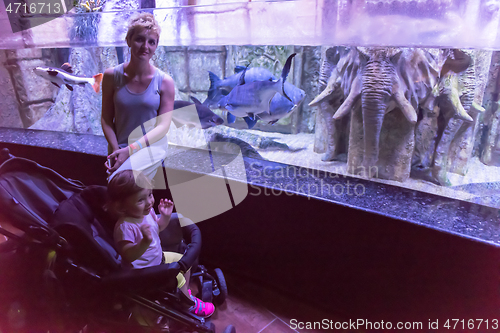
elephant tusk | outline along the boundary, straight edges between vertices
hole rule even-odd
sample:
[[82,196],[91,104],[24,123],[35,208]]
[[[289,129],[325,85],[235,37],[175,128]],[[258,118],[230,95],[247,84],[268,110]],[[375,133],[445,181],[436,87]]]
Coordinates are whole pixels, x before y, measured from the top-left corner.
[[336,88],[339,89],[341,87],[336,85],[337,79],[337,75],[332,74],[332,75],[329,79],[326,87],[314,100],[309,103],[309,106],[316,106],[326,98],[332,94]]
[[337,120],[341,118],[350,112],[354,103],[357,98],[361,93],[361,81],[359,77],[355,77],[357,78],[353,81],[349,94],[345,100],[333,116],[333,120]]
[[327,87],[325,90],[312,101],[307,105],[312,106],[316,106],[321,102],[327,97],[333,93],[333,88]]
[[470,122],[473,122],[473,120],[464,108],[462,104],[458,95],[458,91],[456,87],[452,87],[449,96],[448,95],[449,100],[453,106],[453,107],[455,114],[459,119]]
[[401,109],[404,115],[410,123],[415,124],[417,121],[417,114],[415,110],[408,100],[407,100],[402,91],[398,86],[394,94],[394,98]]
[[472,107],[476,110],[480,112],[485,112],[485,108],[475,102],[472,102]]

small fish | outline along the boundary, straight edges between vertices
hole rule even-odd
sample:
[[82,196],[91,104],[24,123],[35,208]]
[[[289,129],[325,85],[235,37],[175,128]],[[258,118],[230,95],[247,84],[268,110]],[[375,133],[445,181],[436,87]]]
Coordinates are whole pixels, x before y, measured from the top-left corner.
[[[217,108],[220,99],[229,94],[234,87],[238,85],[241,76],[246,67],[242,66],[237,66],[235,69],[235,74],[221,80],[217,75],[209,71],[210,87],[207,94],[207,98],[202,104],[210,108]],[[271,72],[263,68],[248,68],[245,73],[245,82],[262,81],[266,81],[270,79],[274,80],[276,79]]]
[[257,81],[245,83],[245,76],[246,68],[240,78],[239,84],[226,96],[219,101],[219,107],[228,111],[228,122],[230,123],[236,116],[245,118],[246,117],[253,121],[256,119],[255,116],[262,113],[270,114],[270,103],[275,94],[279,93],[292,102],[292,100],[287,95],[284,89],[284,84],[291,68],[291,61],[296,54],[294,53],[288,58],[282,71],[281,77],[277,80]]
[[47,67],[37,67],[33,70],[36,74],[48,80],[53,84],[59,88],[64,84],[70,91],[74,91],[72,85],[78,85],[83,86],[87,83],[91,85],[96,93],[98,93],[100,89],[100,85],[102,81],[103,74],[101,73],[95,75],[91,78],[82,77],[73,75],[72,66],[68,63],[64,63],[61,68]]
[[194,112],[194,108],[186,108],[186,107],[194,104],[186,101],[174,101],[174,109],[172,117],[172,120],[177,127],[181,127],[185,125],[192,128],[195,127],[204,129],[223,124],[224,120],[205,106],[197,99],[194,97],[190,97],[193,101],[196,108],[196,112]]

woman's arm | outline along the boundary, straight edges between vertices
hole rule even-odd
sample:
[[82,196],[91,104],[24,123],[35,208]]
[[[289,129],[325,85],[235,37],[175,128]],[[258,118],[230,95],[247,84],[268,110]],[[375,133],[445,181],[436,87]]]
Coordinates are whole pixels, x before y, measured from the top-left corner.
[[102,86],[102,110],[101,123],[104,135],[106,139],[110,145],[113,151],[119,150],[116,134],[114,128],[114,106],[113,97],[114,91],[113,80],[114,72],[113,68],[108,68],[104,73],[103,77]]
[[108,156],[108,159],[112,159],[112,168],[106,163],[104,164],[110,173],[114,172],[129,156],[128,149],[119,150],[114,124],[114,103],[113,99],[114,91],[114,68],[109,68],[104,72],[102,84],[102,110],[101,123],[104,135],[110,146],[111,147],[113,156]]

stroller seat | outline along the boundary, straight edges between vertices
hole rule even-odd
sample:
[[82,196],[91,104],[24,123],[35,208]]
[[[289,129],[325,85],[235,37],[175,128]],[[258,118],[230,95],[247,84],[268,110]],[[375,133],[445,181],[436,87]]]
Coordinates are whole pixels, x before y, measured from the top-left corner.
[[[198,227],[194,224],[178,230],[179,222],[174,219],[164,235],[160,235],[166,250],[175,250],[184,254],[180,262],[133,270],[121,269],[121,258],[114,246],[112,233],[116,219],[103,208],[106,198],[106,188],[102,186],[83,186],[31,161],[19,158],[12,158],[0,165],[0,200],[11,205],[0,213],[25,233],[25,237],[15,237],[0,227],[0,232],[31,248],[35,252],[43,251],[49,260],[44,273],[57,288],[57,316],[73,322],[73,328],[92,330],[109,331],[164,331],[166,321],[171,332],[181,331],[216,332],[212,323],[194,315],[181,306],[177,287],[176,276],[181,269],[185,271],[196,263],[201,247],[201,237]],[[131,309],[135,307],[142,307],[154,312],[163,319],[161,327],[145,327],[135,324]],[[178,243],[181,236],[186,241]],[[234,328],[228,326],[233,333]]]
[[[103,204],[106,200],[106,188],[102,186],[90,186],[75,194],[60,204],[54,214],[50,224],[58,234],[66,240],[68,244],[66,248],[68,257],[72,258],[73,263],[89,271],[99,280],[101,286],[114,290],[139,291],[143,289],[148,290],[167,287],[169,282],[175,284],[175,277],[180,269],[186,270],[191,267],[200,250],[200,243],[190,243],[186,248],[185,256],[175,265],[163,265],[134,270],[123,270],[120,265],[121,258],[114,246],[112,231],[116,219],[103,209]],[[195,226],[190,226],[189,230],[200,230]],[[148,284],[140,283],[145,277]]]

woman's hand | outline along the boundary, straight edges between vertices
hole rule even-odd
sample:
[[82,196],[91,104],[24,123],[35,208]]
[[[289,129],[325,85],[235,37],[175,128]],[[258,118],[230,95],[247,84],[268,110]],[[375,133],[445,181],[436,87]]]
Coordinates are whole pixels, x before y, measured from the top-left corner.
[[130,148],[126,147],[124,148],[118,149],[108,156],[108,161],[109,159],[112,166],[108,166],[108,163],[105,163],[107,169],[110,174],[116,171],[129,157],[129,149]]

